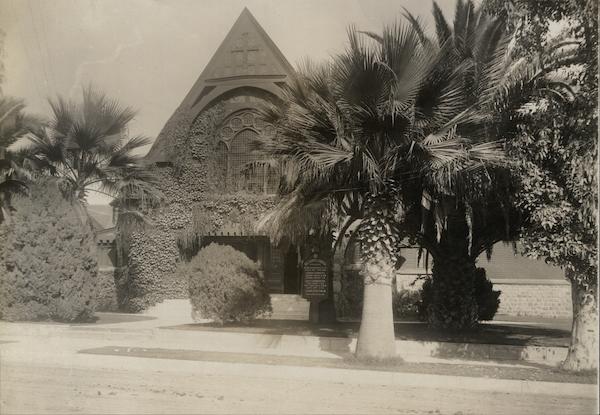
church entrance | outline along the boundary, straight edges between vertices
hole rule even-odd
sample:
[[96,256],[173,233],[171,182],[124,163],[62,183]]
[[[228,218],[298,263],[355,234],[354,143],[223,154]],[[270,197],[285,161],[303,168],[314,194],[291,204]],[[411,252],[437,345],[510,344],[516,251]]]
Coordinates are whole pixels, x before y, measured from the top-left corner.
[[292,294],[301,295],[301,277],[300,264],[298,258],[298,249],[296,245],[291,244],[286,247],[275,247],[271,245],[269,239],[264,236],[232,236],[214,235],[212,236],[206,236],[202,238],[201,248],[211,243],[215,243],[232,246],[235,249],[244,253],[251,259],[258,262],[262,271],[265,275],[265,279],[271,293]]
[[298,258],[298,250],[296,246],[292,244],[289,247],[285,255],[284,260],[284,294],[300,294],[300,272]]

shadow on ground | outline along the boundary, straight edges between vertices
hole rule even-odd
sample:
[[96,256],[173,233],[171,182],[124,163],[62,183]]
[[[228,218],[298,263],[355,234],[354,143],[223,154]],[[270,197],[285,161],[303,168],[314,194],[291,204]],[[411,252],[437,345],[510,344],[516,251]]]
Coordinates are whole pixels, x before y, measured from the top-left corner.
[[[523,324],[515,325],[508,323],[481,324],[477,329],[466,332],[459,332],[435,330],[420,322],[395,322],[395,329],[396,340],[405,340],[462,343],[491,344],[525,346],[568,347],[570,335],[569,330],[536,326]],[[174,326],[162,327],[166,329],[216,331],[280,335],[310,336],[344,338],[348,339],[348,345],[351,339],[357,336],[359,327],[359,322],[340,322],[332,324],[312,324],[306,321],[278,320],[256,320],[248,323],[230,323],[222,325],[211,323],[187,324]]]
[[152,320],[156,319],[155,317],[139,315],[135,314],[119,313],[105,312],[96,312],[93,321],[89,322],[75,323],[70,323],[71,326],[96,325],[137,322],[142,321]]

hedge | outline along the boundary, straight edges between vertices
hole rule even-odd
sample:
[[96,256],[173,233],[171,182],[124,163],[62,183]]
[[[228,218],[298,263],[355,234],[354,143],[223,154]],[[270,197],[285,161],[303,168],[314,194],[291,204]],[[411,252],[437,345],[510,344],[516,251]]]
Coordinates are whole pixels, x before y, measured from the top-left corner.
[[4,260],[0,265],[0,312],[4,320],[36,320],[85,321],[92,318],[96,305],[96,280],[98,269],[94,238],[91,228],[84,224],[74,209],[73,203],[65,198],[53,179],[44,179],[30,187],[30,197],[22,196],[15,199],[13,205],[16,210],[12,216],[10,225],[1,224],[6,240]]

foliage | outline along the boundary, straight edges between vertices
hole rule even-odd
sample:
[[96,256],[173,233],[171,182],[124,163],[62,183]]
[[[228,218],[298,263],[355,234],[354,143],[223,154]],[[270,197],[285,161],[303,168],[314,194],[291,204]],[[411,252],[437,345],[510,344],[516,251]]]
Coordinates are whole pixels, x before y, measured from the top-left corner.
[[120,211],[120,221],[131,220],[138,222],[139,215],[129,215],[137,206],[154,205],[160,201],[161,195],[155,189],[155,178],[150,171],[140,164],[140,156],[135,154],[137,150],[151,142],[147,138],[138,136],[126,139],[127,124],[135,117],[135,112],[129,108],[122,108],[118,102],[87,86],[83,91],[83,98],[81,103],[70,102],[61,97],[50,101],[52,117],[46,128],[42,128],[30,137],[32,144],[28,147],[29,157],[41,171],[60,178],[78,200],[84,203],[89,192],[97,192],[116,198]]
[[[499,307],[501,291],[493,290],[493,284],[486,278],[485,268],[473,268],[463,263],[463,269],[456,270],[446,268],[450,265],[446,263],[442,265],[445,269],[446,278],[425,278],[421,292],[421,298],[418,304],[418,312],[419,318],[430,323],[435,327],[446,328],[461,328],[470,324],[474,321],[485,321],[492,320]],[[472,309],[478,315],[473,319],[465,318]],[[448,321],[439,321],[440,317],[448,315]],[[455,323],[461,319],[465,319],[464,323]],[[441,309],[436,312],[434,308]]]
[[0,210],[0,222],[9,219],[9,214],[12,208],[10,201],[13,194],[24,194],[27,190],[27,183],[31,177],[30,172],[25,168],[26,164],[22,152],[9,150],[8,147],[19,139],[28,134],[31,130],[39,127],[39,120],[25,113],[23,110],[25,106],[22,100],[0,95]]
[[258,265],[242,253],[229,246],[212,243],[200,251],[189,263],[180,264],[177,272],[189,279],[189,292],[194,314],[203,318],[212,319],[221,324],[230,321],[247,321],[262,313],[271,311],[270,299],[267,287]]
[[348,50],[321,66],[309,65],[301,70],[285,91],[285,105],[264,111],[267,120],[277,124],[282,138],[266,146],[273,156],[281,159],[283,176],[282,201],[266,219],[267,229],[284,230],[292,217],[334,218],[342,235],[351,222],[360,221],[359,229],[366,254],[393,256],[393,245],[408,237],[428,250],[436,260],[442,261],[456,251],[460,252],[460,260],[473,267],[477,256],[498,241],[516,237],[518,218],[512,204],[513,183],[501,141],[516,130],[510,111],[542,89],[563,91],[564,85],[551,82],[537,64],[511,61],[508,36],[503,33],[503,22],[486,16],[470,2],[458,1],[453,26],[449,25],[435,6],[437,37],[431,39],[414,16],[407,13],[408,26],[397,24],[384,28],[381,34],[368,33],[371,42],[354,29],[350,29]]
[[336,304],[336,312],[341,316],[348,318],[360,318],[363,304],[364,282],[360,275],[358,270],[344,269],[342,275],[340,292]]
[[[509,144],[510,155],[518,161],[518,171],[520,179],[519,207],[528,218],[523,230],[523,243],[525,254],[571,270],[581,288],[594,290],[597,283],[597,201],[598,197],[597,164],[598,94],[597,49],[597,1],[550,1],[538,8],[528,2],[520,2],[509,20],[522,25],[521,20],[528,18],[527,32],[545,40],[539,45],[532,45],[525,34],[520,32],[515,35],[515,42],[523,55],[549,54],[548,46],[572,39],[578,40],[575,48],[567,54],[568,59],[559,60],[557,76],[570,83],[576,93],[571,100],[541,99],[520,110],[519,134]],[[565,30],[556,36],[549,36],[548,22],[564,20]]]
[[[360,318],[362,310],[363,301],[364,282],[356,270],[345,269],[343,278],[340,296],[336,305],[336,310],[339,315],[348,318]],[[417,318],[418,314],[418,306],[421,299],[421,290],[402,290],[398,291],[394,285],[392,285],[392,299],[393,315],[395,319]]]
[[91,319],[96,305],[96,285],[97,265],[94,239],[90,229],[83,225],[75,213],[72,200],[65,198],[54,180],[44,179],[31,186],[31,197],[17,197],[14,202],[16,210],[10,225],[2,225],[7,234],[4,258],[1,267],[0,293],[2,318],[9,320],[40,320],[79,321]]
[[[563,367],[575,370],[598,369],[597,343],[598,283],[597,251],[598,185],[597,171],[598,163],[598,2],[591,0],[579,0],[538,2],[521,0],[510,10],[494,1],[489,6],[493,13],[506,14],[508,23],[518,27],[514,40],[516,51],[527,59],[543,60],[558,81],[570,85],[572,93],[565,99],[561,96],[535,99],[516,113],[520,130],[508,144],[508,152],[517,162],[517,170],[520,180],[519,207],[525,217],[522,239],[525,254],[562,267],[571,283],[573,303],[573,326],[569,352]],[[550,29],[551,22],[562,27],[562,33],[554,34]]]
[[25,107],[23,100],[7,96],[0,95],[0,148],[6,148],[28,133],[33,129],[39,126],[39,120],[23,111]]
[[193,205],[192,216],[192,224],[178,235],[178,245],[183,256],[187,258],[196,254],[201,243],[202,236],[227,226],[239,234],[255,234],[255,227],[264,212],[272,208],[275,203],[274,197],[270,196],[258,195],[241,191],[229,194],[214,194],[206,195],[203,200],[199,201]]
[[195,120],[179,108],[158,137],[163,141],[174,142],[166,154],[174,166],[156,169],[155,173],[158,178],[158,188],[164,196],[163,204],[157,208],[148,210],[146,214],[153,225],[141,230],[135,230],[125,238],[128,261],[128,273],[127,282],[129,289],[126,302],[130,310],[138,311],[166,298],[183,298],[187,296],[187,280],[175,272],[180,261],[190,259],[199,251],[202,236],[227,225],[246,233],[252,231],[261,214],[273,206],[274,202],[272,197],[240,192],[222,194],[215,173],[217,128],[223,117],[223,108],[218,105],[202,112]]
[[478,307],[478,319],[484,321],[489,321],[493,319],[500,305],[500,298],[501,291],[493,290],[493,285],[490,280],[486,276],[485,268],[477,268],[475,272],[474,290],[474,294]]
[[[432,278],[426,279],[422,288],[422,299],[419,308],[421,318],[429,323],[432,327],[436,328],[457,330],[473,328],[478,320],[478,309],[474,286],[474,266],[469,263],[454,261],[446,261],[436,260],[432,268]],[[436,278],[436,275],[444,276]]]
[[420,290],[404,290],[398,291],[394,290],[392,299],[394,318],[397,319],[416,318],[418,315],[418,306],[422,295]]
[[148,307],[176,292],[175,298],[183,298],[187,287],[183,278],[173,278],[177,265],[178,253],[174,238],[168,230],[152,228],[138,232],[134,232],[131,236],[128,265],[126,309],[134,312],[141,311]]

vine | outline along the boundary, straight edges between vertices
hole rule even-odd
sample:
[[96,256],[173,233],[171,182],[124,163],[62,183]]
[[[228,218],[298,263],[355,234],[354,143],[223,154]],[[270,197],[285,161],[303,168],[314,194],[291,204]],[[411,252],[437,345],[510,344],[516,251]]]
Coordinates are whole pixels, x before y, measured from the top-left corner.
[[122,307],[130,311],[140,311],[166,298],[188,298],[187,280],[176,273],[178,263],[189,259],[198,251],[203,236],[228,226],[244,234],[253,233],[255,224],[263,213],[275,205],[274,197],[239,191],[234,193],[222,194],[222,184],[215,173],[218,166],[216,154],[219,135],[219,127],[223,121],[224,110],[220,104],[205,111],[193,121],[189,115],[176,112],[160,134],[158,141],[174,143],[170,148],[164,148],[165,154],[173,162],[171,167],[156,168],[160,179],[160,189],[165,196],[164,206],[147,213],[152,225],[130,235],[126,282],[127,292]]

